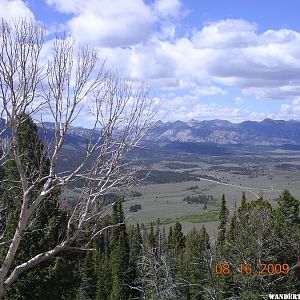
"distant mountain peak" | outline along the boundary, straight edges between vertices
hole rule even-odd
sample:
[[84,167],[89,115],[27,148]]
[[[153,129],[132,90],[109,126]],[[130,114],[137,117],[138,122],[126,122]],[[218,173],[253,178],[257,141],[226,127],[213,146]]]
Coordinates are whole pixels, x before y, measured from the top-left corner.
[[223,144],[260,144],[269,145],[292,144],[300,144],[300,122],[294,120],[290,121],[267,119],[259,122],[255,121],[246,121],[239,123],[231,123],[230,121],[217,119],[211,120],[198,121],[194,119],[185,122],[178,120],[171,122],[163,123],[156,127],[147,138],[150,139],[159,141],[204,142],[211,142]]
[[163,121],[159,120],[156,122],[155,122],[154,126],[161,126],[165,123]]
[[[278,145],[289,144],[300,145],[300,120],[275,120],[268,118],[261,121],[246,121],[239,123],[231,123],[230,121],[217,119],[201,121],[192,119],[187,122],[179,120],[172,122],[164,122],[160,120],[156,122],[146,138],[148,140],[167,142],[177,141],[180,142],[206,143],[233,144],[247,144]],[[80,127],[70,126],[68,133],[68,143],[76,145],[81,144],[85,145],[85,139],[91,136],[91,129]],[[51,137],[54,131],[54,123],[46,122],[43,124],[48,130],[48,135]],[[4,126],[4,120],[1,118],[0,128]],[[37,124],[41,132],[42,130],[41,124]],[[94,134],[100,134],[97,130]]]

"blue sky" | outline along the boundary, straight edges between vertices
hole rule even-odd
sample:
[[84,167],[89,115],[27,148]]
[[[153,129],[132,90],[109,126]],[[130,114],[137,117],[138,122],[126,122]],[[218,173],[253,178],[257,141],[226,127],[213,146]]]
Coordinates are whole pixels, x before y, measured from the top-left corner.
[[0,0],[0,16],[7,18],[21,16],[34,18],[44,23],[51,34],[55,31],[63,31],[73,36],[81,43],[91,42],[100,49],[103,59],[107,59],[107,67],[117,69],[123,76],[132,80],[146,82],[161,102],[160,114],[164,120],[215,119],[225,119],[235,122],[246,120],[261,120],[268,117],[276,119],[300,119],[300,23],[299,18],[300,2],[296,0],[225,0],[181,0],[84,0],[39,0],[17,1]]
[[203,1],[185,0],[185,5],[190,11],[189,21],[195,26],[202,26],[204,22],[214,22],[223,19],[243,19],[256,22],[259,26],[259,31],[261,32],[270,29],[292,28],[296,30],[299,29],[299,13],[300,3],[296,0],[286,0],[284,1],[280,0],[276,1],[272,0],[228,0],[224,1],[220,0]]

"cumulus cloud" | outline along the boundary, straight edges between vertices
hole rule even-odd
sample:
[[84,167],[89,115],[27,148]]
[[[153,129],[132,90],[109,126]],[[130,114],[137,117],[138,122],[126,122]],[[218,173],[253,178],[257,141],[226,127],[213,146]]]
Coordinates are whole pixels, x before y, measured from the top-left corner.
[[0,0],[0,18],[5,18],[3,19],[9,20],[13,19],[20,18],[34,19],[34,16],[31,10],[27,7],[25,2],[20,0],[16,0],[12,1],[8,0]]
[[247,109],[243,108],[234,108],[230,106],[220,105],[214,102],[212,103],[200,103],[191,97],[185,96],[180,99],[176,98],[171,100],[164,100],[160,113],[163,116],[168,120],[180,120],[187,121],[191,119],[201,120],[218,119],[224,119],[228,120],[232,122],[240,122],[248,119],[260,121],[266,118],[276,118],[277,115],[270,113],[251,111]]
[[298,96],[300,92],[300,47],[300,33],[285,29],[274,31],[269,30],[258,35],[254,24],[241,20],[226,20],[206,25],[199,31],[194,33],[191,38],[185,37],[169,40],[160,39],[156,36],[146,43],[140,43],[129,48],[120,55],[120,51],[115,49],[108,49],[110,58],[119,54],[118,61],[128,75],[135,79],[146,80],[161,87],[165,82],[167,88],[176,88],[183,82],[193,83],[197,82],[206,83],[215,82],[225,86],[238,86],[245,95],[252,95],[261,99],[284,99]]
[[142,0],[132,0],[130,1],[116,0],[113,3],[109,0],[66,1],[58,0],[47,0],[47,3],[54,6],[58,11],[66,13],[72,13],[73,17],[66,24],[71,34],[82,42],[92,42],[102,47],[115,47],[132,45],[147,40],[153,31],[153,26],[156,18],[151,8],[145,4]]
[[[163,116],[163,119],[170,120],[178,119],[186,121],[193,119],[202,120],[215,118],[226,119],[237,122],[246,117],[251,115],[252,119],[263,119],[270,116],[263,113],[261,114],[252,112],[246,109],[217,104],[214,100],[214,96],[225,95],[227,92],[216,86],[211,85],[209,86],[202,86],[192,89],[192,88],[187,92],[180,95],[172,92],[166,93],[161,96],[161,106],[160,115]],[[211,103],[205,103],[200,99],[204,96],[211,96]]]
[[299,119],[300,117],[300,97],[298,97],[294,99],[291,104],[282,104],[281,107],[281,113],[284,115],[289,116],[289,118]]
[[[260,99],[292,99],[300,96],[300,33],[290,29],[268,30],[264,32],[259,32],[259,24],[240,19],[228,19],[205,24],[200,28],[196,28],[179,36],[176,29],[184,10],[180,0],[155,0],[151,2],[140,0],[125,1],[121,0],[115,0],[113,4],[108,0],[65,1],[61,0],[46,0],[48,4],[56,8],[58,12],[72,14],[65,26],[78,42],[91,41],[102,49],[102,56],[107,59],[107,67],[119,70],[121,74],[130,79],[145,81],[152,87],[174,92],[173,103],[180,101],[177,97],[177,91],[181,89],[191,89],[187,97],[196,105],[203,96],[215,95],[220,96],[225,95],[227,86],[233,86],[239,88],[244,96],[253,96]],[[232,108],[228,107],[232,114],[246,115],[252,113],[237,107],[233,114]],[[214,109],[212,105],[208,107],[201,105],[197,111],[208,113]],[[284,104],[290,107],[283,105],[281,113],[296,108],[297,104]],[[190,114],[197,114],[196,106],[190,106]],[[221,112],[228,113],[225,108],[216,106],[215,109]],[[243,97],[235,99],[235,104],[243,104]],[[256,119],[262,117],[258,112],[251,116]],[[188,114],[188,106],[186,112],[183,105],[183,111]]]
[[156,33],[154,28],[160,27],[158,36],[165,37],[175,36],[176,27],[172,21],[183,14],[182,6],[179,0],[157,0],[152,3],[146,3],[142,0],[132,0],[130,1],[116,0],[113,3],[109,0],[90,0],[82,1],[76,0],[72,1],[56,0],[46,0],[47,4],[54,7],[59,13],[68,13],[72,15],[71,19],[65,24],[65,28],[73,35],[82,42],[92,42],[102,47],[109,47],[113,48],[130,46],[147,41]]
[[220,95],[226,95],[226,91],[220,88],[221,87],[213,86],[199,86],[201,87],[197,87],[192,90],[191,93],[199,97],[205,96]]
[[209,24],[203,27],[203,29],[195,32],[192,38],[193,43],[195,47],[200,49],[205,48],[223,49],[226,48],[240,48],[249,46],[257,43],[256,38],[255,32],[256,28],[255,24],[248,22],[244,20],[234,19],[227,20],[221,20],[221,21]]
[[80,13],[86,5],[86,3],[85,1],[77,0],[68,1],[56,0],[46,0],[46,3],[49,5],[54,6],[57,10],[58,11],[62,13]]
[[169,17],[177,17],[180,15],[182,7],[180,1],[178,0],[157,0],[154,4],[154,8],[156,13],[160,16],[164,18]]
[[279,30],[269,30],[260,34],[257,33],[256,26],[251,23],[241,20],[225,20],[205,26],[202,30],[194,34],[193,39],[194,45],[201,51],[210,50],[210,57],[205,62],[204,67],[209,75],[215,80],[225,85],[232,85],[239,86],[245,94],[254,95],[259,98],[283,98],[292,97],[299,94],[300,80],[299,74],[300,68],[300,52],[298,47],[300,40],[300,34],[292,30],[285,29]]

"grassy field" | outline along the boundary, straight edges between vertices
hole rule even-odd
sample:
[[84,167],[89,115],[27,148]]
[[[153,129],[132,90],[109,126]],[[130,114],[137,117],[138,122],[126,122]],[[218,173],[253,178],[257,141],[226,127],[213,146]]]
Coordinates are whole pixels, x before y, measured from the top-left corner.
[[[215,235],[220,200],[224,192],[228,207],[231,214],[239,205],[244,190],[249,201],[261,196],[271,201],[272,205],[276,206],[277,199],[284,189],[288,189],[295,197],[300,198],[300,151],[294,151],[286,150],[281,147],[259,146],[243,146],[222,146],[224,151],[215,155],[194,151],[161,148],[157,147],[157,155],[153,156],[151,151],[151,156],[144,153],[143,157],[148,169],[152,172],[143,185],[133,187],[132,190],[142,194],[138,197],[131,197],[127,191],[123,192],[125,196],[124,209],[129,223],[143,223],[147,226],[152,222],[159,220],[159,225],[167,228],[178,220],[182,223],[184,232],[188,231],[194,227],[205,225],[211,235]],[[202,194],[212,197],[205,207],[202,203],[188,203],[182,200],[188,196],[196,196]],[[140,204],[142,209],[132,213],[129,208],[135,204]]]

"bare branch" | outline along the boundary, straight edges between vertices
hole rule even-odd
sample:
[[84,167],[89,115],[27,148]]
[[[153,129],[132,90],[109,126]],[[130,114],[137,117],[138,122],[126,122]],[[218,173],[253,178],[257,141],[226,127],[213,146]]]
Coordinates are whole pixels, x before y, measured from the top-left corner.
[[[140,142],[151,127],[157,108],[153,99],[149,95],[149,90],[142,85],[138,87],[114,74],[105,70],[104,61],[100,60],[98,50],[88,45],[77,47],[71,37],[54,38],[52,56],[44,66],[41,62],[40,56],[44,43],[45,29],[38,23],[23,20],[12,22],[2,20],[0,28],[0,117],[4,119],[4,126],[0,127],[2,151],[0,151],[0,163],[4,163],[8,156],[13,160],[17,168],[20,183],[14,182],[15,186],[21,189],[21,203],[19,219],[0,270],[0,295],[15,282],[21,273],[67,249],[85,233],[88,223],[97,221],[105,209],[99,199],[111,190],[135,182],[135,175],[137,168],[133,160],[128,159],[128,155]],[[35,217],[38,210],[53,192],[67,187],[80,178],[85,184],[80,190],[80,196],[74,208],[70,211],[67,224],[64,229],[64,239],[52,249],[36,256],[10,270],[23,235]],[[47,174],[41,171],[45,169],[44,160],[40,159],[38,168],[33,171],[25,164],[17,137],[19,127],[28,115],[42,119],[44,115],[52,123],[53,139],[51,144],[46,147],[50,163]],[[88,115],[89,118],[90,135],[87,139],[85,153],[79,163],[72,169],[58,173],[57,164],[62,155],[66,138],[72,125]],[[106,229],[90,233],[91,240]],[[3,138],[9,129],[10,133],[7,139]]]

